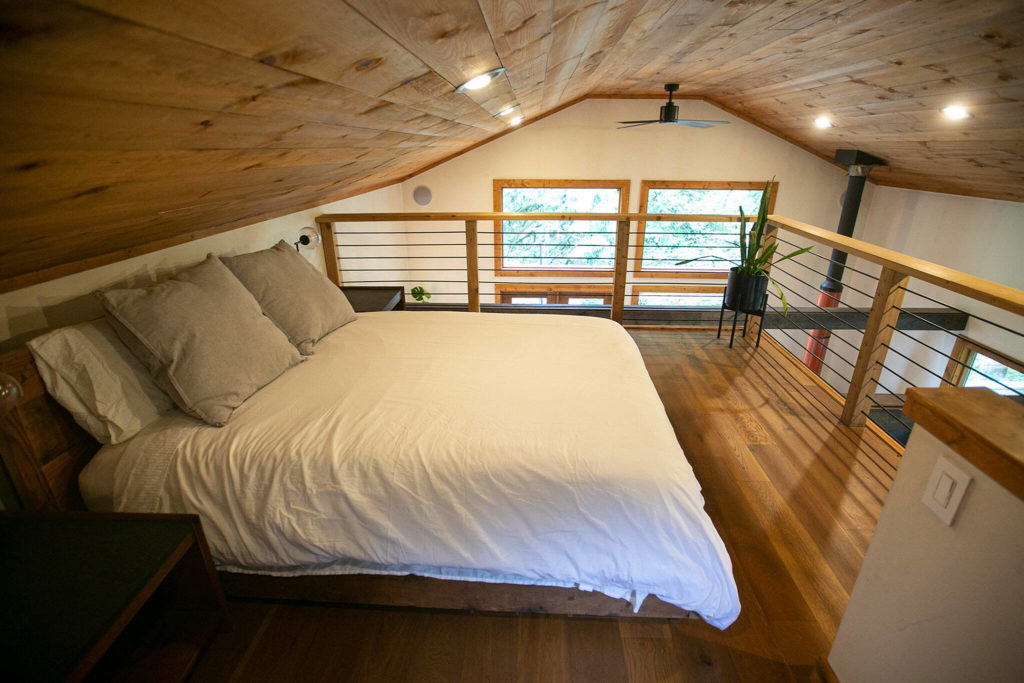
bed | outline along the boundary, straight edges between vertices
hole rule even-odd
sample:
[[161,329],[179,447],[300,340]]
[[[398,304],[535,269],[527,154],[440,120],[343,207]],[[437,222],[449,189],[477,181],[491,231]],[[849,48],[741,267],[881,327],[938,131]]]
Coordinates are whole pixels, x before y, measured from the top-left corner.
[[[344,601],[483,609],[678,616],[692,612],[721,629],[737,619],[739,604],[729,556],[705,511],[699,485],[681,450],[635,344],[621,327],[607,320],[580,317],[429,312],[366,312],[317,341],[314,352],[245,400],[223,426],[215,427],[173,410],[121,443],[100,448],[68,447],[42,457],[23,423],[59,423],[63,443],[75,443],[74,428],[41,396],[4,423],[5,433],[20,433],[21,455],[3,454],[21,493],[37,484],[43,504],[74,507],[73,473],[80,471],[81,493],[90,510],[198,513],[225,583],[251,587],[287,584],[303,587],[298,598],[331,595]],[[29,398],[40,393],[24,355],[5,359],[6,371],[19,362]],[[403,594],[396,602],[381,598],[382,593]]]

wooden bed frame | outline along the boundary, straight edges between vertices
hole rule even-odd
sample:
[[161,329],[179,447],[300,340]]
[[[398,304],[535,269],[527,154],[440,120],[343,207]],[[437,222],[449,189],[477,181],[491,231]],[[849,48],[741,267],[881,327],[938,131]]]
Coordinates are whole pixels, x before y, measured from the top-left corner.
[[[413,576],[354,575],[327,575],[280,577],[218,572],[229,597],[289,600],[508,613],[545,613],[582,616],[699,619],[698,615],[649,596],[636,615],[628,602],[598,593],[569,588],[443,580]],[[78,475],[100,447],[47,392],[28,349],[22,348],[0,355],[0,371],[15,377],[23,386],[24,398],[12,412],[0,419],[0,456],[24,508],[31,511],[81,510],[85,507],[78,488]]]

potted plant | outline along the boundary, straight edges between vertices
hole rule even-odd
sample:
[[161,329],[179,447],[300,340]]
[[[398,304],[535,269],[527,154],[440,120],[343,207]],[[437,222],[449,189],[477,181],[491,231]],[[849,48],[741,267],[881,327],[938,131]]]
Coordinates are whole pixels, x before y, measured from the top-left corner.
[[[765,248],[764,239],[773,178],[765,184],[756,220],[748,233],[743,208],[739,207],[740,221],[739,242],[733,244],[739,248],[739,259],[724,259],[736,265],[731,268],[725,291],[725,308],[746,313],[759,313],[769,281],[773,286],[781,299],[784,315],[788,310],[788,304],[784,293],[777,283],[769,277],[767,270],[776,254],[778,242],[773,242]],[[813,247],[805,247],[780,257],[776,261],[789,259],[809,251]],[[716,256],[704,256],[678,262],[676,266],[707,259],[724,260]]]
[[415,286],[410,291],[411,296],[418,302],[425,303],[431,298],[431,294],[421,286]]

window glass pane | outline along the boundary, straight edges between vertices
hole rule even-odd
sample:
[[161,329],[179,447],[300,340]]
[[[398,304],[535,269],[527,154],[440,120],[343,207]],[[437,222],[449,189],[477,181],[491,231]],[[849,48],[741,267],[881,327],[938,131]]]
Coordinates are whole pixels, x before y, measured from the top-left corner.
[[[614,265],[615,226],[613,221],[544,221],[504,221],[502,227],[502,252],[504,268],[575,268],[610,270]],[[508,212],[601,213],[617,213],[619,208],[619,190],[614,188],[502,188],[502,210]]]
[[567,303],[571,305],[602,305],[605,300],[601,297],[568,297]]
[[746,215],[756,215],[759,207],[763,190],[691,189],[648,189],[647,213],[708,214],[739,214],[741,206]]
[[[734,264],[728,260],[737,258],[739,223],[689,221],[676,223],[647,222],[645,226],[643,270],[728,270]],[[741,209],[746,216],[757,215],[763,190],[711,189],[652,189],[647,192],[647,212],[662,214],[739,214]],[[675,265],[680,261],[690,261],[682,265]]]
[[515,304],[526,304],[530,305],[547,304],[547,297],[530,297],[514,296],[510,298],[510,303]]
[[1024,393],[1024,374],[1008,367],[988,357],[978,353],[975,358],[964,385],[968,387],[985,387],[1003,395],[1015,395],[1019,393]]
[[720,308],[722,303],[722,294],[690,293],[641,293],[638,298],[639,306],[690,307],[707,307]]
[[[700,270],[719,269],[726,270],[734,265],[729,259],[738,259],[739,224],[735,223],[715,222],[652,222],[648,221],[644,233],[644,256],[643,269],[648,270]],[[675,265],[680,261],[702,258],[682,265]]]

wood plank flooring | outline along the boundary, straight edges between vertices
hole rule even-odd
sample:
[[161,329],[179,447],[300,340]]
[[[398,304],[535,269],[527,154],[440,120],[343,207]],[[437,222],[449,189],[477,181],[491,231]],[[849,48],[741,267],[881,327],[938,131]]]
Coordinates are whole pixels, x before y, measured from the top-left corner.
[[740,338],[732,350],[712,332],[632,330],[680,441],[703,487],[706,506],[732,557],[743,610],[737,622],[723,632],[698,621],[624,620],[533,615],[490,615],[414,610],[237,601],[230,604],[234,630],[219,634],[195,670],[191,681],[743,681],[815,681],[814,661],[830,647],[900,456],[889,442],[868,429],[851,429],[839,424],[840,405],[795,360],[767,339],[755,353],[752,344]]

